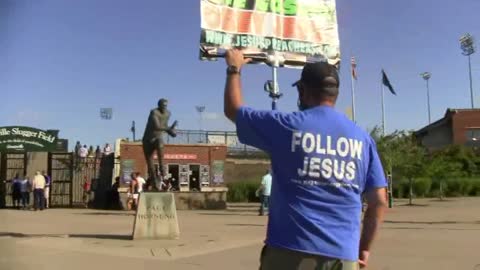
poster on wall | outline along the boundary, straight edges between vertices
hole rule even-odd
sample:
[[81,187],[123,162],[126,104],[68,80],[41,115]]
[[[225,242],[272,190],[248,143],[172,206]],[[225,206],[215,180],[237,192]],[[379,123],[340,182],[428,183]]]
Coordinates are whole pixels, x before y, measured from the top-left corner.
[[224,161],[222,160],[214,160],[212,164],[213,183],[217,184],[221,184],[224,183]]
[[121,164],[121,168],[122,174],[121,180],[123,184],[129,183],[132,179],[131,180],[131,175],[134,171],[135,164],[135,160],[129,159],[125,159],[127,160],[122,160]]
[[245,54],[256,62],[266,62],[266,55],[273,52],[286,58],[284,66],[291,67],[301,67],[307,62],[327,61],[331,64],[338,64],[340,60],[340,47],[335,0],[201,0],[201,23],[200,60],[212,60],[223,55],[226,49],[235,48],[242,48]]

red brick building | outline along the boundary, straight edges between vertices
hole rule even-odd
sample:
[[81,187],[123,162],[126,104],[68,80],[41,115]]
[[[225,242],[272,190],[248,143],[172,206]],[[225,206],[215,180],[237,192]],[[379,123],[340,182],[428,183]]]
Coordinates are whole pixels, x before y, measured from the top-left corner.
[[[181,191],[210,191],[215,187],[224,186],[224,167],[227,154],[227,149],[226,145],[197,144],[166,144],[164,150],[164,170],[168,178],[176,179],[171,183]],[[128,180],[131,173],[137,171],[147,176],[147,165],[144,156],[141,142],[135,142],[121,141],[119,154],[120,158],[120,174],[123,179]]]
[[442,148],[449,145],[462,145],[476,147],[480,147],[480,109],[447,109],[447,110],[443,118],[415,132],[417,138],[422,145],[432,150]]

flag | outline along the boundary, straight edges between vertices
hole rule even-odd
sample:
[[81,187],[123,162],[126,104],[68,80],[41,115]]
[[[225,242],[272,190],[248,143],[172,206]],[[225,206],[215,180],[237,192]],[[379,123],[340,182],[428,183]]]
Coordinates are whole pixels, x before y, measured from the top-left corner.
[[356,69],[357,65],[356,62],[355,57],[352,57],[351,60],[351,67],[352,77],[356,80],[357,80],[357,76]]
[[390,82],[384,70],[382,70],[382,82],[387,88],[388,86],[388,88],[392,94],[396,95],[396,93],[393,88],[393,87]]

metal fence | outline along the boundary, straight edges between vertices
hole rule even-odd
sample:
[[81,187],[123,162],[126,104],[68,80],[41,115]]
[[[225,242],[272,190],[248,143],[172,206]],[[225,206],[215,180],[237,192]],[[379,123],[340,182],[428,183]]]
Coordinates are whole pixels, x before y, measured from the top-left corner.
[[240,143],[240,142],[235,131],[209,131],[187,130],[177,130],[177,135],[175,138],[167,136],[166,141],[167,144],[195,144],[199,143],[218,144],[223,144],[227,145],[229,155],[259,154],[262,150]]

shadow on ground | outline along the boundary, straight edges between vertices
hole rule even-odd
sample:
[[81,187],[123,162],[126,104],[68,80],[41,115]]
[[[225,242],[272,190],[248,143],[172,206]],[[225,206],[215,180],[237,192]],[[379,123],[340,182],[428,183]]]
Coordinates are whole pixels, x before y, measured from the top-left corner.
[[212,212],[200,212],[197,214],[201,215],[214,216],[257,216],[259,215],[252,212],[253,213],[243,213],[239,212],[235,213],[225,212],[220,212],[216,213]]
[[437,230],[442,231],[480,231],[480,227],[479,229],[470,228],[450,228],[424,227],[384,227],[384,229],[391,230],[424,230],[433,231]]
[[135,216],[135,213],[123,212],[86,212],[82,213],[76,213],[76,215],[83,215],[100,216]]
[[401,221],[385,220],[384,223],[389,224],[413,224],[432,225],[436,225],[455,224],[473,224],[475,225],[480,224],[480,221],[466,221],[462,222],[458,221]]
[[121,235],[99,234],[27,234],[12,232],[0,232],[0,237],[26,238],[87,238],[100,239],[123,240],[132,240],[132,236],[130,235]]
[[404,207],[427,207],[430,205],[428,204],[417,204],[413,203],[411,204],[405,203],[401,203],[403,204],[398,204],[395,206]]
[[233,226],[248,227],[265,227],[265,225],[261,224],[224,224],[227,226]]

